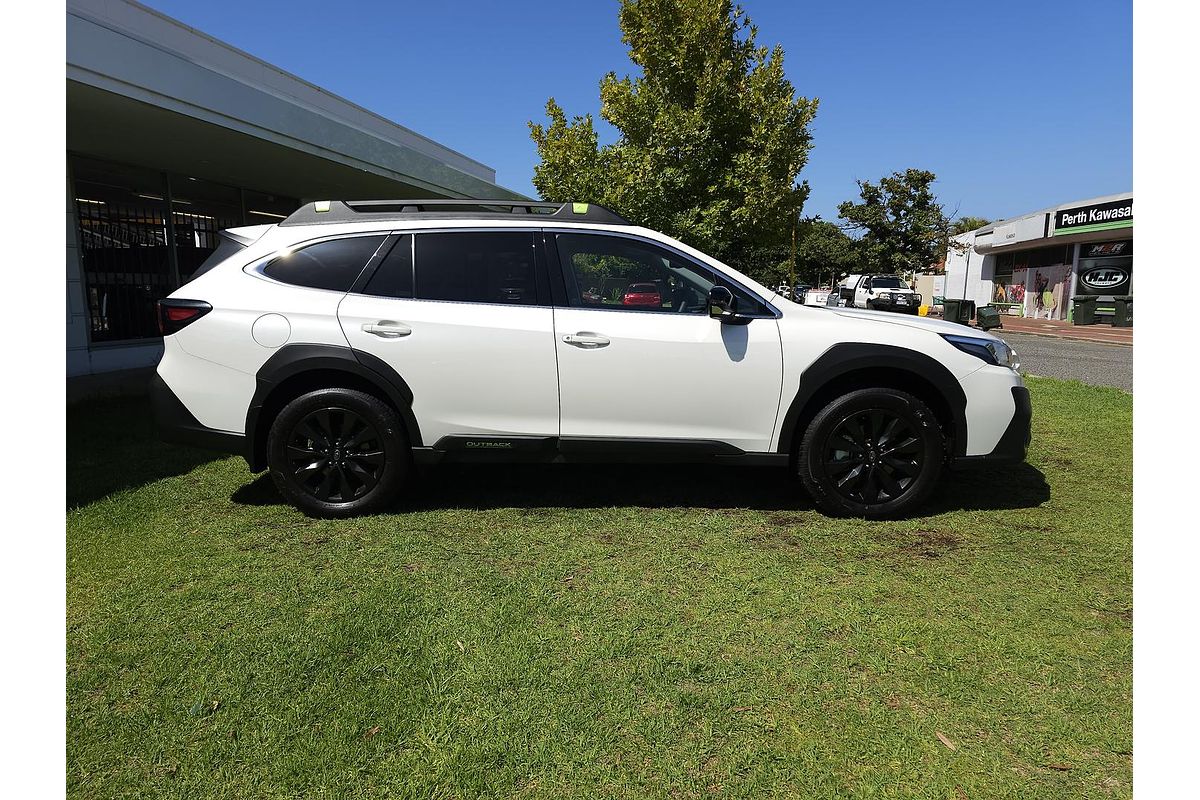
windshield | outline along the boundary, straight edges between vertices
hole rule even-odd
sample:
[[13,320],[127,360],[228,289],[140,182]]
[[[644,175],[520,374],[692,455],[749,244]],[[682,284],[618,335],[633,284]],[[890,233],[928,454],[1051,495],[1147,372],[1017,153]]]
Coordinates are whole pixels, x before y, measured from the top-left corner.
[[878,276],[871,279],[871,287],[874,289],[908,289],[910,288],[904,280],[894,276]]

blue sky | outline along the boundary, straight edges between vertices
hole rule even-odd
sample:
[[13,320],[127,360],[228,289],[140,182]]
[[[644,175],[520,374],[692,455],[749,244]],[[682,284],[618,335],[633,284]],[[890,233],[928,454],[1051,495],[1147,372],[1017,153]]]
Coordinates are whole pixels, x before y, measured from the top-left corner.
[[[1006,3],[743,0],[762,45],[783,44],[786,72],[800,95],[820,98],[809,162],[800,176],[812,186],[805,212],[835,220],[837,203],[856,196],[855,182],[914,166],[937,173],[936,193],[950,211],[993,218],[1008,217],[1066,201],[1128,190],[1132,187],[1132,4],[1110,0],[1011,0]],[[607,72],[632,73],[617,24],[617,0],[387,2],[150,0],[150,6],[495,168],[500,184],[535,197],[531,179],[537,156],[526,122],[543,119],[545,99],[554,96],[570,116],[590,112],[599,120],[598,81]],[[616,131],[601,123],[601,139],[614,140]]]

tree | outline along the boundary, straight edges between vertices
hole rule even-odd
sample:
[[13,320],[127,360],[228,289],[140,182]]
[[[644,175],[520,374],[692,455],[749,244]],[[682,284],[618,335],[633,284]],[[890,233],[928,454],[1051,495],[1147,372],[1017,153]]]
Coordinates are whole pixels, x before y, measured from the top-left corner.
[[957,236],[984,226],[990,224],[991,220],[982,217],[968,216],[963,216],[954,220],[950,227],[949,232],[951,236]]
[[756,46],[757,30],[743,10],[727,0],[622,0],[618,21],[632,61],[642,69],[636,78],[606,75],[600,83],[601,116],[619,131],[617,142],[600,147],[591,114],[569,120],[552,97],[545,106],[549,125],[528,123],[540,157],[532,181],[543,199],[554,202],[586,200],[606,205],[636,223],[665,232],[750,272],[779,266],[781,254],[787,252],[809,188],[797,179],[811,148],[810,126],[818,100],[798,97],[783,71],[783,49]]
[[797,257],[799,274],[812,285],[821,285],[823,275],[830,274],[834,279],[839,274],[852,271],[857,259],[856,242],[843,231],[837,224],[822,220],[817,217],[801,221]]
[[926,170],[909,169],[883,178],[876,184],[859,180],[861,203],[847,201],[838,205],[839,217],[845,220],[848,228],[863,232],[858,244],[862,261],[874,271],[889,273],[922,271],[943,260],[950,223],[930,187],[936,178],[935,174]]

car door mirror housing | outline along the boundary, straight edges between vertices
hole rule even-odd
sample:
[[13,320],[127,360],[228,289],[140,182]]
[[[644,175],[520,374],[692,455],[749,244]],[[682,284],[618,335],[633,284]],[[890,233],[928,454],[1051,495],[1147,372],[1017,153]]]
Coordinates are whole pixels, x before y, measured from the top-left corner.
[[731,291],[727,287],[716,285],[709,290],[708,303],[709,316],[715,319],[723,320],[734,317],[736,313],[736,299]]
[[731,290],[723,286],[714,286],[709,290],[708,305],[708,311],[711,318],[719,320],[722,324],[731,325],[747,325],[754,317],[737,313],[736,297]]

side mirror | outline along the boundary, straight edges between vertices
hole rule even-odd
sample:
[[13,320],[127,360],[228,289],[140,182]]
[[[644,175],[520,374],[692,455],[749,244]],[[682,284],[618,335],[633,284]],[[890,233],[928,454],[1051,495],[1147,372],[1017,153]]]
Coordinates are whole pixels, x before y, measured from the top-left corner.
[[710,317],[723,321],[736,316],[736,299],[730,290],[723,286],[714,286],[709,290],[708,301],[708,312]]

